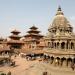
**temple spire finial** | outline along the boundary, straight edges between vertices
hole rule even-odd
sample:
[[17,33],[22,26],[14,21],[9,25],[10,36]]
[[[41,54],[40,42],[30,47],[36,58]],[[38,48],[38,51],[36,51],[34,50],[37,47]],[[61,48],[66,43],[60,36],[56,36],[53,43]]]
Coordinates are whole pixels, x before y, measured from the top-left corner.
[[59,4],[58,9],[58,11],[61,11],[61,6]]
[[61,9],[61,6],[59,4],[56,15],[64,15]]

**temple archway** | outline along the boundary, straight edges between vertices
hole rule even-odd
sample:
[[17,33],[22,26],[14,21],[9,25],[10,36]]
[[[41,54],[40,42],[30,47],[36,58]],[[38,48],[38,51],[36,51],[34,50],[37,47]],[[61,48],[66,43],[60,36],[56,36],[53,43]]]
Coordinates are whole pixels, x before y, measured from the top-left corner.
[[60,58],[58,57],[55,58],[58,60],[60,60]]
[[74,49],[74,44],[75,43],[71,42],[71,49]]
[[57,48],[59,48],[59,42],[57,42]]
[[60,63],[60,58],[58,57],[56,57],[55,61],[55,65],[59,65]]
[[51,45],[49,41],[48,44],[49,49]]
[[65,49],[65,42],[62,42],[61,45],[61,49]]
[[62,65],[60,66],[65,65],[66,59],[64,56],[62,59],[61,57],[61,62],[60,65]]
[[67,61],[67,66],[71,66],[72,60],[72,58],[68,58]]

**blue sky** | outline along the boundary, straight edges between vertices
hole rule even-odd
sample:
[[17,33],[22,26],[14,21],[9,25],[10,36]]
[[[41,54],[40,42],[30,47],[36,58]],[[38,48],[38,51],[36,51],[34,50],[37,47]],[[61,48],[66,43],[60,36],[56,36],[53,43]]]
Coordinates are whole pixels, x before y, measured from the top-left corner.
[[1,36],[6,37],[7,37],[11,34],[10,33],[13,29],[17,29],[21,31],[22,35],[25,35],[27,31],[27,29],[28,31],[30,27],[33,26],[34,23],[36,27],[37,26],[42,33],[42,34],[46,34],[47,32],[47,30],[50,25],[52,21],[54,16],[55,16],[58,6],[60,5],[65,15],[68,19],[74,28],[75,28],[75,7],[74,9],[75,5],[75,0],[0,0],[0,38]]

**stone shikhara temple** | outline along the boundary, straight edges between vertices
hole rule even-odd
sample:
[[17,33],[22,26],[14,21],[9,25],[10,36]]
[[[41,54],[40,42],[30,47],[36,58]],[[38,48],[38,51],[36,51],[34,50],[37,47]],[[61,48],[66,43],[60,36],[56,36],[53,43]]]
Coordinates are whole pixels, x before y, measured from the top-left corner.
[[19,54],[23,53],[26,54],[38,54],[38,55],[42,54],[46,56],[49,56],[50,58],[50,62],[53,63],[56,61],[57,62],[58,60],[58,64],[64,65],[63,64],[64,62],[66,66],[67,64],[67,66],[72,63],[75,63],[75,34],[73,32],[73,28],[67,19],[64,15],[64,13],[62,11],[60,6],[59,6],[56,14],[52,23],[48,29],[48,34],[45,36],[41,35],[39,30],[38,29],[34,24],[27,33],[26,35],[22,36],[19,35],[20,32],[16,30],[14,30],[11,32],[12,34],[13,35],[9,36],[10,40],[6,39],[0,38],[0,55],[5,54],[11,54],[13,52]]
[[52,23],[48,29],[48,33],[44,40],[45,40],[46,44],[47,49],[48,48],[45,52],[47,54],[51,57],[53,63],[53,60],[57,61],[58,60],[61,65],[66,61],[66,64],[64,64],[68,66],[68,65],[72,63],[70,62],[74,62],[75,64],[75,34],[73,32],[73,28],[67,19],[64,15],[64,13],[62,11],[60,5],[59,7],[56,14]]

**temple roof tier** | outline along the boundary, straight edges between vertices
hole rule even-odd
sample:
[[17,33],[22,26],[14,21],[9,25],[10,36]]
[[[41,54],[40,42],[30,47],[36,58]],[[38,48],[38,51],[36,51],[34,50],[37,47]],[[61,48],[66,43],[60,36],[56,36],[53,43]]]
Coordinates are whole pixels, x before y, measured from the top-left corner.
[[12,35],[10,36],[9,37],[9,38],[17,40],[20,40],[21,36],[17,35]]
[[31,37],[35,36],[36,37],[43,37],[43,35],[37,34],[28,34],[23,37]]
[[21,36],[17,35],[12,35],[8,37],[12,38],[21,38]]
[[14,29],[11,33],[18,35],[20,32],[21,34],[21,32],[15,29],[15,31]]
[[26,31],[29,33],[34,33],[38,34],[40,31],[35,30]]
[[34,30],[39,29],[33,25],[30,29],[36,29]]

